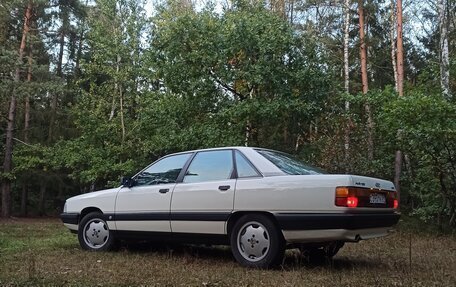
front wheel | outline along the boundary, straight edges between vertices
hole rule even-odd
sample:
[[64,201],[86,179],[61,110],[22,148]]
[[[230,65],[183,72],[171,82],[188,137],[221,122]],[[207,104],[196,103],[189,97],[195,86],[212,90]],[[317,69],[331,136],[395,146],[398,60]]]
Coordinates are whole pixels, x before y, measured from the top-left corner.
[[264,268],[274,267],[282,262],[284,255],[285,246],[283,237],[280,231],[271,219],[264,215],[258,214],[249,214],[242,217],[236,222],[230,235],[230,241],[232,252],[236,260],[242,265],[247,267]]
[[109,228],[107,223],[103,218],[103,214],[98,212],[92,212],[83,217],[79,224],[78,233],[78,237],[80,245],[83,249],[93,251],[107,251],[113,249],[115,240],[113,235]]

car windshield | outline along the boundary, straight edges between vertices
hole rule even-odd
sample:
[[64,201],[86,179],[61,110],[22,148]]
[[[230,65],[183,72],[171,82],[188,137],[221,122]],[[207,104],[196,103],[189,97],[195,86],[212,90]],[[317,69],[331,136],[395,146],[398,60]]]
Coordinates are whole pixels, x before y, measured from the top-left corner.
[[307,165],[299,160],[288,154],[280,152],[269,150],[256,149],[256,151],[267,159],[275,165],[284,172],[291,175],[307,175],[322,174],[326,174],[327,172],[321,169]]

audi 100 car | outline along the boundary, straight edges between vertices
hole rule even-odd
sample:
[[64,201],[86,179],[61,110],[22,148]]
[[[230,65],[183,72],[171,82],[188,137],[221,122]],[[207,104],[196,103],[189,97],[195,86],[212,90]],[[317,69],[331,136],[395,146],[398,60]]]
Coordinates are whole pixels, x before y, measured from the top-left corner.
[[79,243],[84,250],[103,251],[112,249],[120,239],[137,238],[151,240],[181,240],[192,243],[219,244],[230,244],[235,259],[241,264],[250,267],[267,268],[281,263],[286,248],[300,248],[302,252],[316,253],[330,257],[334,256],[344,243],[386,236],[399,219],[396,191],[392,182],[374,178],[351,175],[332,175],[307,165],[285,153],[266,149],[246,147],[226,147],[176,153],[162,157],[132,177],[123,179],[120,187],[75,196],[66,201],[61,218],[65,226],[78,235]]

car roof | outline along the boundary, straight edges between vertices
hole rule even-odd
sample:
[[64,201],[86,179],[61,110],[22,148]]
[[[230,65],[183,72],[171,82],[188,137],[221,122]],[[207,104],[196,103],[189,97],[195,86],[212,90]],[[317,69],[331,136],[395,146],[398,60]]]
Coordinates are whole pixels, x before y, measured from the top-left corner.
[[264,176],[269,176],[284,175],[286,174],[271,162],[264,157],[259,154],[256,150],[267,150],[262,148],[241,146],[227,146],[225,147],[220,147],[200,149],[185,151],[174,153],[168,154],[164,157],[175,155],[188,153],[192,153],[204,151],[211,151],[231,149],[237,150],[241,151],[262,174]]
[[247,149],[256,149],[256,147],[237,146],[228,146],[224,147],[220,147],[208,148],[200,149],[190,150],[179,152],[167,154],[166,156],[181,154],[198,152],[203,151],[221,150],[230,149],[246,150]]

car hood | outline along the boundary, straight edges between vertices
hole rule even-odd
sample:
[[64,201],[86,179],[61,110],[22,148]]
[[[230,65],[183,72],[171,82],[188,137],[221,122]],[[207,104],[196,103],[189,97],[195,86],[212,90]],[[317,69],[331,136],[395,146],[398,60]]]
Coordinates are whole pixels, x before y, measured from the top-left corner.
[[107,189],[94,192],[87,193],[75,196],[68,199],[67,201],[81,200],[97,198],[98,197],[115,196],[117,192],[118,192],[120,188],[118,187],[115,188]]

